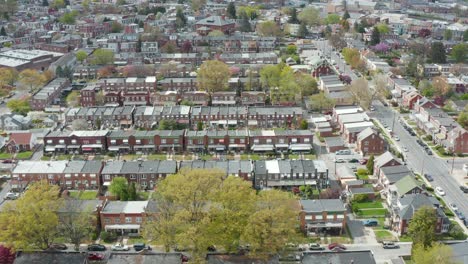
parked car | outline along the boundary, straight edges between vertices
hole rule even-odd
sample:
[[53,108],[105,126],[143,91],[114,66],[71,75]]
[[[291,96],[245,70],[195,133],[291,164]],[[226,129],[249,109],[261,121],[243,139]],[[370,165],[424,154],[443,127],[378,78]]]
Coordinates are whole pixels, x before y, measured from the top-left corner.
[[432,182],[434,180],[432,176],[429,174],[424,174],[424,177],[430,182]]
[[459,211],[455,211],[455,213],[460,220],[464,221],[466,219],[463,213]]
[[383,243],[382,241],[383,248],[386,249],[395,249],[399,248],[399,244],[398,246],[395,242],[389,241],[384,241]]
[[337,158],[336,160],[335,158],[335,163],[344,163],[345,161],[345,160],[341,158]]
[[185,263],[189,261],[189,257],[185,255],[181,254],[181,259],[182,263]]
[[17,193],[9,192],[5,195],[4,199],[7,200],[16,200],[19,196],[19,194]]
[[395,135],[394,138],[395,141],[400,141],[400,138],[399,137]]
[[98,244],[90,244],[89,246],[88,244],[88,248],[87,246],[88,251],[106,251],[106,247],[104,245]]
[[88,256],[88,260],[95,261],[97,261],[104,260],[105,256],[104,254],[98,253],[89,253]]
[[468,193],[468,187],[463,185],[461,185],[460,188],[461,191],[465,193]]
[[425,145],[424,144],[420,139],[417,139],[416,142],[421,146]]
[[349,163],[358,163],[359,161],[359,160],[354,158],[354,159],[349,160]]
[[309,250],[325,250],[325,247],[322,247],[320,244],[316,243],[310,243],[309,246]]
[[440,195],[441,196],[445,196],[445,191],[440,187],[436,187],[435,190],[436,194]]
[[328,249],[330,250],[337,251],[341,251],[346,250],[346,247],[344,245],[337,243],[332,243],[328,245]]
[[408,152],[409,151],[407,147],[404,147],[402,148],[404,152]]
[[375,219],[365,219],[367,220],[363,220],[363,225],[369,227],[373,226],[377,226],[378,225],[378,221]]
[[62,243],[53,243],[51,244],[50,244],[48,249],[51,250],[65,250],[69,248],[64,244]]
[[457,205],[453,203],[449,203],[449,205],[448,205],[450,209],[452,209],[454,211],[458,211],[458,209]]
[[409,132],[411,136],[416,136],[416,133],[414,131],[410,130]]
[[135,250],[136,251],[140,251],[146,248],[146,245],[143,243],[136,243],[138,244],[134,244],[133,247]]
[[428,155],[433,155],[432,151],[429,149],[427,149],[425,150]]
[[368,161],[368,159],[363,159],[359,161],[359,164],[364,165],[366,165]]
[[4,174],[0,176],[1,179],[11,179],[11,175],[7,174]]
[[120,243],[117,243],[113,245],[112,244],[111,249],[113,251],[128,251],[129,249],[129,247]]
[[1,162],[7,164],[13,163],[13,160],[11,159],[6,159]]

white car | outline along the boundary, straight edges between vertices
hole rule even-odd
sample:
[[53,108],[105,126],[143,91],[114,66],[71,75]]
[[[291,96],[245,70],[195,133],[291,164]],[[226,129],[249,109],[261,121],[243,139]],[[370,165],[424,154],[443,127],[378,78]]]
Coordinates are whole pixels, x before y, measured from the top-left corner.
[[335,158],[335,163],[344,163],[345,161],[345,160],[341,158],[337,158],[336,160]]
[[120,243],[119,243],[112,245],[111,248],[112,251],[128,251],[129,249],[129,247]]
[[402,148],[404,152],[408,152],[409,151],[407,147],[404,147]]
[[16,200],[19,196],[19,194],[17,193],[9,192],[5,195],[4,199],[7,200]]
[[394,136],[394,140],[397,141],[401,140],[400,139],[398,136]]
[[457,205],[453,203],[449,203],[449,207],[454,211],[458,211],[458,209]]
[[436,187],[435,190],[436,193],[441,196],[445,196],[445,191],[440,187]]

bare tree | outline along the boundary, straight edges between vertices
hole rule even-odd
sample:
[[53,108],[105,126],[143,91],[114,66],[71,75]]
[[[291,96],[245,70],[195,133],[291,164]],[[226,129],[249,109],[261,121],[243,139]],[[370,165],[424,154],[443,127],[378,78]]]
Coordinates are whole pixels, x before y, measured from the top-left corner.
[[97,226],[97,220],[94,216],[93,208],[80,208],[81,203],[79,201],[71,199],[65,201],[66,208],[59,212],[59,222],[58,231],[68,239],[70,243],[74,245],[75,250],[79,250],[80,243],[84,240],[89,237],[91,233]]
[[89,126],[86,120],[82,119],[77,119],[73,121],[71,125],[73,130],[84,130],[88,129]]
[[387,86],[387,77],[383,74],[379,74],[375,76],[374,81],[375,87],[375,91],[371,91],[373,97],[377,97],[379,99],[383,100],[387,98],[390,94],[390,92]]
[[361,107],[368,110],[372,102],[374,95],[369,89],[368,81],[364,78],[359,78],[361,79],[354,80],[351,84],[347,86],[347,89],[351,94],[353,98],[354,103],[358,103]]

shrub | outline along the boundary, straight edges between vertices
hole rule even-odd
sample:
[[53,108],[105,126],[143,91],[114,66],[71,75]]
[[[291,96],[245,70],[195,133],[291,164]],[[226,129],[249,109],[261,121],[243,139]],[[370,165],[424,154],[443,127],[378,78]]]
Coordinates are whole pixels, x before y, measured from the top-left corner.
[[353,202],[359,203],[366,202],[369,200],[367,195],[365,194],[355,194],[353,198]]
[[368,170],[363,168],[359,168],[357,171],[357,175],[367,175],[369,174]]
[[434,140],[433,139],[432,135],[426,135],[425,138],[425,140],[430,141]]
[[453,224],[452,222],[451,227],[449,233],[449,234],[453,239],[458,240],[465,240],[467,237],[463,230],[458,224]]
[[110,243],[116,240],[117,239],[117,235],[116,234],[112,232],[108,232],[104,231],[105,232],[101,232],[101,238],[104,242],[109,243]]
[[116,154],[113,152],[109,152],[108,151],[107,156],[111,157],[115,157]]

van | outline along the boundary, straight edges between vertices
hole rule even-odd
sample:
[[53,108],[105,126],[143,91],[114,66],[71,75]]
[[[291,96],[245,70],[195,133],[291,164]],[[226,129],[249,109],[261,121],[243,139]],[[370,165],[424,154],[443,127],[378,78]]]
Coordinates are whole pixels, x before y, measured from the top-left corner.
[[378,221],[374,219],[368,219],[363,221],[363,225],[368,227],[372,226],[376,226],[378,225]]

